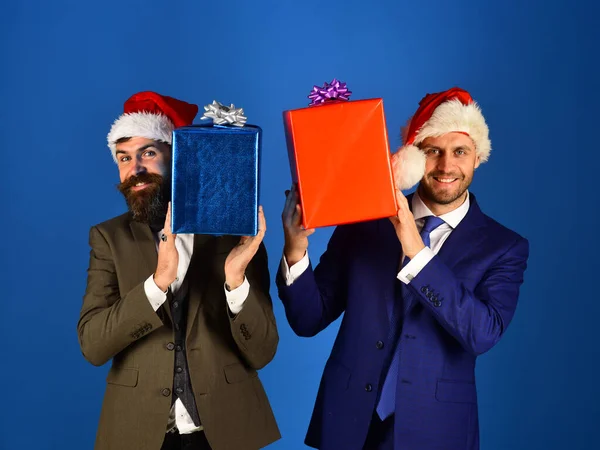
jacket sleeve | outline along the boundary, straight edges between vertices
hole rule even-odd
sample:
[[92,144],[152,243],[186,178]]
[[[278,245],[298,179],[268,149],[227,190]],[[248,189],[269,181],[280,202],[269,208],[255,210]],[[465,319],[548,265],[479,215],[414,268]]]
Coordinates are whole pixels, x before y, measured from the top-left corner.
[[348,284],[347,276],[348,260],[348,247],[351,240],[351,228],[347,226],[336,227],[327,247],[314,271],[311,264],[289,287],[279,269],[276,279],[279,296],[283,303],[288,321],[291,327],[298,336],[309,337],[316,335],[339,317],[346,308]]
[[163,325],[161,319],[153,309],[145,294],[143,281],[130,291],[121,296],[119,289],[115,267],[110,247],[106,239],[97,227],[92,227],[90,231],[89,244],[91,248],[86,289],[77,329],[80,346],[84,356],[88,361],[97,366],[102,365],[129,345],[144,336]]
[[248,365],[257,370],[262,368],[274,358],[278,345],[279,337],[271,299],[269,292],[270,288],[270,276],[268,266],[268,260],[265,247],[263,242],[250,263],[246,271],[246,276],[250,285],[249,293],[240,312],[235,315],[231,314],[225,301],[222,306],[227,309],[230,320],[231,331],[236,344]]
[[479,355],[491,349],[501,338],[513,316],[516,309],[520,287],[523,282],[523,274],[526,269],[530,246],[525,238],[518,238],[508,250],[494,262],[473,291],[467,289],[437,255],[414,277],[408,286],[419,300],[433,315],[445,330],[454,337],[466,351],[474,355]]

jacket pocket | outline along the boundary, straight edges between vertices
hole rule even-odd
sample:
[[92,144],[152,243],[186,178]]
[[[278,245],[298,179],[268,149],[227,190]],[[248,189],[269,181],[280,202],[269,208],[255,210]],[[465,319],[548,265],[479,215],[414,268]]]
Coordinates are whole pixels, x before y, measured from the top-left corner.
[[138,369],[132,368],[121,368],[117,369],[113,368],[109,372],[106,380],[108,384],[121,385],[119,386],[136,387],[138,380]]
[[224,373],[227,383],[231,384],[236,383],[243,381],[248,378],[257,376],[256,371],[246,369],[243,364],[239,363],[235,363],[224,367]]
[[440,380],[437,381],[436,394],[436,399],[441,402],[464,403],[476,403],[477,399],[475,383],[471,382],[455,380]]

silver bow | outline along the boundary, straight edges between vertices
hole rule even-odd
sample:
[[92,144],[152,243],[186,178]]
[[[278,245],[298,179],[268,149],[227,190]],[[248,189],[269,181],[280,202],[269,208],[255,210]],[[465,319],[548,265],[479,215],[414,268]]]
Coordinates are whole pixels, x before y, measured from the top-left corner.
[[214,124],[222,125],[225,124],[243,127],[247,119],[244,115],[244,112],[242,108],[236,108],[232,103],[229,107],[213,100],[212,104],[204,106],[205,113],[200,119],[212,119]]

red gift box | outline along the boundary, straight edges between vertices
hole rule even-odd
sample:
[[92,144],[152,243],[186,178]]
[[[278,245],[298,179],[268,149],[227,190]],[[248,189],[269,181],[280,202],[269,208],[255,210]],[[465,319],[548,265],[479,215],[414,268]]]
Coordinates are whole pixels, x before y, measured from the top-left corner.
[[297,183],[303,214],[303,225],[306,229],[344,224],[390,217],[396,215],[397,207],[390,161],[390,154],[382,98],[355,101],[331,101],[315,106],[283,112],[288,152],[293,181]]

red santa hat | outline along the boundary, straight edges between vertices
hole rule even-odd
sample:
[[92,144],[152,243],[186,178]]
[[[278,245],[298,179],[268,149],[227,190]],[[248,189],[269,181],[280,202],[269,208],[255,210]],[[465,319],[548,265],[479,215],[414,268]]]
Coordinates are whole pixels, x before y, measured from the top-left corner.
[[127,137],[142,137],[171,144],[172,140],[172,131],[178,127],[190,125],[198,112],[198,106],[170,97],[149,91],[135,93],[124,103],[124,112],[113,124],[107,136],[108,145],[112,153],[113,158],[116,163],[116,140]]
[[460,132],[470,136],[482,163],[488,160],[491,150],[491,143],[489,137],[489,130],[480,108],[467,91],[456,87],[440,93],[428,94],[420,101],[418,110],[403,129],[402,134],[403,146],[392,157],[392,164],[395,180],[400,190],[409,189],[420,181],[424,175],[426,156],[418,147],[426,138],[437,137],[450,132]]

